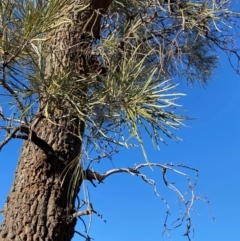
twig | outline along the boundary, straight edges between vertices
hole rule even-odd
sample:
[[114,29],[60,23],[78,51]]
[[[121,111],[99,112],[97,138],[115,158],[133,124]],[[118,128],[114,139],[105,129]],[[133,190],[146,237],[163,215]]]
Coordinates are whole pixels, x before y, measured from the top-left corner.
[[[170,231],[182,225],[185,219],[187,229],[184,235],[187,236],[188,240],[191,240],[190,236],[190,232],[193,231],[194,233],[194,229],[191,218],[191,212],[195,212],[193,209],[193,205],[196,199],[201,199],[197,197],[194,192],[197,180],[195,179],[193,185],[189,175],[175,168],[183,168],[188,169],[196,173],[196,179],[198,176],[198,170],[181,164],[175,165],[171,163],[170,164],[148,163],[144,163],[136,166],[132,168],[115,168],[110,170],[105,173],[101,173],[95,172],[89,169],[83,171],[84,175],[84,179],[90,181],[92,184],[95,179],[98,183],[102,183],[104,179],[114,174],[119,173],[128,173],[132,175],[139,176],[147,183],[154,186],[154,191],[156,195],[160,197],[162,201],[166,204],[167,209],[165,221],[163,234],[167,233],[169,237],[169,231]],[[168,202],[162,197],[157,193],[155,181],[148,178],[147,176],[140,172],[140,168],[141,169],[146,167],[157,167],[162,169],[162,175],[164,183],[167,187],[174,191],[178,198],[180,204],[184,205],[185,209],[184,213],[181,212],[177,219],[171,224],[176,223],[176,225],[168,227],[167,222],[168,222],[168,218],[170,214],[170,208]],[[188,187],[187,192],[183,193],[176,187],[175,183],[172,183],[166,180],[166,172],[171,171],[186,178],[188,183]],[[80,216],[90,214],[95,211],[91,209],[87,209],[87,210],[79,212],[74,214],[74,216]],[[188,196],[190,192],[190,197]]]
[[83,234],[75,230],[75,234],[76,233],[82,237],[85,238],[86,241],[89,241],[93,238],[90,238],[90,237]]
[[[52,147],[44,140],[38,137],[35,131],[31,130],[27,125],[21,125],[11,130],[13,131],[8,130],[8,135],[5,139],[5,140],[0,143],[0,150],[13,138],[17,138],[31,141],[41,149],[47,156],[51,156],[55,153]],[[21,133],[23,133],[27,135],[18,134]],[[6,126],[5,130],[8,129]]]
[[13,130],[12,131],[5,139],[5,140],[0,143],[0,152],[2,148],[13,138],[14,138],[15,134],[19,131],[20,127],[17,127]]

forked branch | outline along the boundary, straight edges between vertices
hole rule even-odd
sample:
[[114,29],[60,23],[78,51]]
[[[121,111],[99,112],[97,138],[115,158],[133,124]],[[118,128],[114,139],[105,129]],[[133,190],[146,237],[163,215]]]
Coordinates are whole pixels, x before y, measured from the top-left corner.
[[[87,169],[84,172],[84,178],[94,184],[93,181],[97,181],[98,183],[102,183],[106,178],[114,174],[119,173],[128,173],[134,176],[138,176],[142,178],[145,182],[153,186],[155,194],[165,203],[167,211],[166,212],[166,216],[164,224],[164,229],[163,234],[167,232],[167,236],[171,230],[176,228],[180,226],[185,222],[187,229],[184,235],[188,237],[189,240],[191,240],[190,236],[190,232],[194,230],[191,216],[192,212],[196,213],[193,207],[195,201],[200,199],[205,202],[202,198],[195,194],[195,189],[198,177],[198,170],[181,164],[173,165],[175,164],[144,163],[131,168],[117,168],[109,170],[105,173],[101,173],[97,172]],[[166,200],[166,199],[159,195],[156,188],[156,184],[155,180],[148,178],[141,170],[147,167],[155,167],[161,169],[161,175],[163,179],[164,184],[169,188],[176,194],[179,204],[183,207],[184,211],[181,210],[179,215],[174,222],[169,223],[170,221],[168,220],[170,213],[170,206]],[[187,181],[187,186],[184,192],[180,191],[180,190],[175,183],[168,181],[166,176],[168,172],[173,172],[179,175],[184,177]],[[73,214],[74,217],[86,215],[91,214],[90,209]],[[189,170],[191,173],[188,174]]]

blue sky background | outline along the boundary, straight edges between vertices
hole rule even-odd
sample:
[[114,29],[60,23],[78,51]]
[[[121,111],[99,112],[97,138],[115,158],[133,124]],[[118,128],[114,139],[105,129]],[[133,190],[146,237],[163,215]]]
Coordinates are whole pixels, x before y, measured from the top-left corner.
[[[199,175],[196,193],[203,196],[210,201],[211,209],[216,222],[212,218],[207,205],[203,202],[197,202],[194,207],[197,213],[192,213],[192,217],[195,231],[194,236],[194,241],[211,240],[223,241],[228,240],[238,240],[240,236],[240,189],[239,185],[240,181],[240,130],[239,126],[240,120],[240,76],[233,71],[227,61],[226,57],[222,56],[219,67],[214,78],[206,88],[186,86],[183,80],[177,90],[188,94],[179,100],[182,105],[183,114],[197,118],[186,123],[188,126],[175,133],[185,141],[177,143],[165,138],[168,145],[161,144],[161,151],[154,150],[149,139],[145,139],[145,143],[149,161],[163,163],[170,162],[188,165],[198,169]],[[94,214],[90,235],[95,241],[133,241],[162,240],[162,233],[166,210],[164,203],[154,193],[153,187],[143,182],[140,178],[125,174],[117,174],[105,180],[104,184],[100,184],[96,188],[88,184],[94,209],[100,213],[107,222],[106,223]],[[21,142],[13,139],[0,153],[0,181],[1,185],[0,200],[0,208],[2,208],[10,189],[20,150]],[[160,169],[146,169],[145,173],[150,178],[156,180],[158,193],[168,200],[171,207],[172,218],[176,217],[179,207],[176,201],[176,196],[163,185]],[[135,163],[145,163],[144,158],[140,149],[125,150],[113,158],[114,165],[118,167],[131,166]],[[183,235],[186,230],[185,224],[183,227],[175,230],[170,233],[172,240],[177,241],[188,240]],[[169,180],[174,181],[180,188],[184,188],[185,183],[184,179],[177,176],[170,175]],[[112,163],[104,159],[99,170],[106,171],[113,168]],[[82,232],[82,226],[79,221],[78,230]],[[78,235],[73,240],[82,240]],[[168,236],[164,235],[164,240],[170,240]]]

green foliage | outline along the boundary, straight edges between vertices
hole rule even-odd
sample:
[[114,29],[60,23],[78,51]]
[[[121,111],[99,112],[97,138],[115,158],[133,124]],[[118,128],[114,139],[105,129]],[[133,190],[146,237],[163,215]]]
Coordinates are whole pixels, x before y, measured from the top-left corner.
[[[45,98],[45,104],[42,108],[45,116],[54,123],[54,117],[50,110],[56,109],[71,122],[73,116],[83,121],[86,128],[84,138],[86,148],[93,145],[96,150],[107,151],[100,146],[102,142],[123,146],[129,146],[132,137],[137,139],[145,154],[143,142],[140,132],[142,127],[148,134],[154,144],[158,146],[159,141],[163,141],[162,133],[171,138],[177,138],[168,128],[179,128],[187,118],[178,114],[176,100],[182,94],[177,92],[173,79],[179,77],[183,78],[192,83],[198,81],[204,84],[211,78],[218,63],[216,48],[224,49],[227,53],[235,51],[236,57],[238,52],[232,49],[232,38],[227,38],[232,19],[238,18],[238,14],[229,10],[229,1],[225,0],[179,1],[139,1],[133,0],[113,1],[108,11],[101,15],[99,38],[95,38],[91,31],[85,32],[87,27],[79,30],[79,42],[68,48],[73,48],[77,56],[70,65],[59,71],[54,71],[56,61],[51,62],[52,74],[46,73],[46,61],[57,52],[56,46],[49,46],[49,41],[54,37],[54,32],[67,25],[71,28],[75,26],[75,17],[88,11],[89,0],[78,4],[68,0],[53,0],[49,1],[31,0],[3,0],[0,4],[0,10],[1,14],[0,25],[1,76],[0,83],[3,88],[1,92],[6,98],[7,102],[15,107],[11,119],[23,120],[27,126],[36,114],[40,104],[40,99]],[[84,55],[87,74],[75,72],[75,67],[82,59]],[[90,36],[84,44],[81,39],[83,35]],[[11,117],[1,117],[3,121],[8,121]],[[85,27],[90,23],[87,19]]]
[[[177,79],[184,78],[189,84],[198,83],[204,85],[211,79],[218,64],[218,50],[222,50],[240,60],[239,50],[236,46],[232,28],[235,27],[235,21],[239,21],[239,14],[230,10],[230,0],[125,0],[113,1],[107,10],[103,10],[104,1],[44,0],[0,0],[0,11],[0,129],[5,131],[6,137],[0,144],[0,150],[9,140],[34,131],[34,122],[39,114],[68,132],[74,130],[72,134],[79,136],[83,142],[82,152],[68,164],[62,174],[62,186],[67,185],[68,208],[72,211],[80,180],[87,179],[82,166],[91,167],[92,161],[99,161],[105,157],[111,158],[120,148],[133,146],[136,142],[141,146],[146,161],[148,162],[141,132],[145,131],[156,148],[164,141],[164,135],[175,140],[180,139],[171,131],[180,128],[188,118],[179,114],[177,99],[185,94],[177,92]],[[188,195],[183,195],[170,183],[165,180],[166,169],[176,171],[170,166],[154,164],[162,169],[163,179],[166,185],[173,189],[186,207],[187,237],[192,224],[189,213],[196,198],[188,174],[175,171],[187,177],[192,196],[191,203],[185,199]],[[125,168],[114,172],[127,172],[140,176],[148,183],[156,185],[138,170],[141,166],[136,169]],[[60,118],[67,127],[57,123]],[[101,180],[96,177],[88,180]],[[81,130],[84,122],[84,134]],[[22,133],[25,128],[28,133]],[[99,1],[102,5],[97,7]]]

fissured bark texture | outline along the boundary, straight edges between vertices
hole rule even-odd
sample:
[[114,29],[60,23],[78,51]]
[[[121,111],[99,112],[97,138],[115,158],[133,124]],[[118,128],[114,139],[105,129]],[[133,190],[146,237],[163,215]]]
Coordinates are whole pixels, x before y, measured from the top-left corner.
[[[81,138],[77,137],[83,133],[84,129],[84,123],[74,116],[75,121],[69,122],[65,117],[67,113],[67,106],[63,98],[50,98],[45,94],[39,95],[41,103],[37,115],[31,122],[28,137],[24,142],[11,191],[6,201],[3,212],[3,222],[0,227],[0,241],[70,241],[74,233],[74,228],[76,223],[75,219],[68,219],[73,210],[67,210],[68,204],[68,194],[67,194],[73,169],[70,169],[63,183],[62,175],[66,167],[75,159],[80,157],[81,144]],[[91,69],[81,53],[83,46],[80,41],[84,34],[91,37],[86,37],[84,41],[90,41],[96,37],[99,37],[101,15],[111,4],[112,0],[76,0],[68,7],[72,22],[70,23],[65,23],[49,34],[48,39],[49,48],[52,51],[46,59],[46,76],[58,75],[67,70],[75,71],[76,76],[82,73],[84,75],[93,70]],[[83,12],[75,11],[83,3],[90,3],[89,7]],[[50,151],[42,148],[39,142],[39,138],[49,147]],[[44,115],[44,107],[46,111],[47,104],[49,116]],[[72,199],[72,204],[77,193],[76,189]],[[79,94],[84,93],[85,89],[80,89]],[[82,181],[80,177],[78,188],[81,186]],[[61,106],[66,106],[62,109],[61,110]]]
[[4,221],[0,229],[0,240],[31,241],[46,241],[55,240],[64,241],[71,240],[74,232],[74,228],[76,220],[68,220],[69,214],[67,208],[68,204],[67,195],[69,179],[72,173],[68,172],[68,176],[63,185],[61,183],[63,179],[62,176],[64,169],[69,162],[79,155],[81,144],[81,140],[71,134],[67,134],[65,127],[53,124],[45,119],[41,119],[35,128],[35,132],[41,139],[46,140],[53,148],[56,154],[50,153],[48,157],[38,146],[29,141],[24,142],[14,181],[11,192],[7,199],[3,212],[4,216]]

